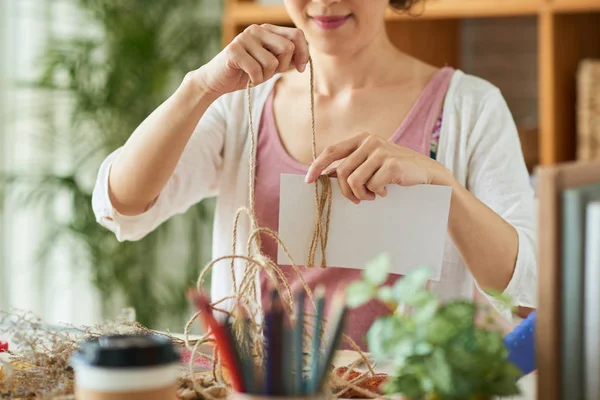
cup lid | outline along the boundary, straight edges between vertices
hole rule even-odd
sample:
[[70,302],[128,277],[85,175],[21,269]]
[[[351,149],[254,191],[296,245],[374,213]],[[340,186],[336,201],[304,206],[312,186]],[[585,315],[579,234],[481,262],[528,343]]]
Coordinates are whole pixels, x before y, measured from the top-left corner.
[[171,340],[166,337],[150,334],[142,335],[109,335],[83,341],[72,357],[73,362],[90,366],[112,368],[152,367],[179,362],[179,354]]

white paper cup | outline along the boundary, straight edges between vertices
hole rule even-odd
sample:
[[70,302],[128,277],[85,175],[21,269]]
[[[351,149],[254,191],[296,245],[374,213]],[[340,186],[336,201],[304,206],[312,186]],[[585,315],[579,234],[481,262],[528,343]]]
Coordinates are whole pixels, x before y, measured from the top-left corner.
[[172,400],[176,398],[176,385],[179,372],[179,355],[172,343],[168,338],[152,335],[119,335],[115,336],[106,336],[83,342],[78,350],[70,360],[75,372],[75,392],[77,400]]

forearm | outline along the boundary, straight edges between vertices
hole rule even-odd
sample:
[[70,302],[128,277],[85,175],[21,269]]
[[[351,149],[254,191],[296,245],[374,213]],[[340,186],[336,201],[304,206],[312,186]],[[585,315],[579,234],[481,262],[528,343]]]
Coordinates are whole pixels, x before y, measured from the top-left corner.
[[127,141],[113,162],[109,176],[109,193],[113,206],[121,213],[127,215],[141,214],[161,192],[171,176],[198,122],[215,98],[207,94],[193,78],[194,71],[188,75],[177,90],[139,125]]
[[449,234],[465,263],[482,289],[492,289],[498,291],[504,291],[511,279],[516,264],[518,249],[518,234],[515,228],[473,195],[455,180],[451,178],[446,180],[446,184],[452,185],[453,189],[449,218]]

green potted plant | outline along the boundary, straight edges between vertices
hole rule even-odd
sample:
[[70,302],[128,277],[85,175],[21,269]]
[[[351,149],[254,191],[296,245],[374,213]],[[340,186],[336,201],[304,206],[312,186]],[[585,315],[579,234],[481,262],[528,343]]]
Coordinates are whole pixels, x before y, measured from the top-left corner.
[[[509,361],[501,330],[494,323],[489,310],[473,302],[462,299],[442,302],[424,287],[430,275],[429,269],[424,267],[413,270],[391,286],[384,286],[390,265],[390,257],[384,253],[368,264],[363,274],[363,279],[355,282],[347,287],[348,306],[355,308],[374,298],[390,306],[390,314],[375,321],[367,333],[366,341],[374,361],[389,365],[391,372],[383,388],[385,394],[400,394],[411,400],[477,400],[490,399],[495,396],[508,396],[520,393],[516,382],[521,373],[516,366]],[[478,316],[486,316],[480,324]]]

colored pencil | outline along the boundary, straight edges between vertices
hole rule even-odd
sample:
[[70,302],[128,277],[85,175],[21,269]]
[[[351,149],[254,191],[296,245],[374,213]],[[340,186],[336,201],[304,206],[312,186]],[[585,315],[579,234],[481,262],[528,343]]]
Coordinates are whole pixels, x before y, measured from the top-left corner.
[[282,382],[282,391],[280,395],[288,396],[293,394],[295,386],[295,382],[293,374],[293,331],[288,319],[284,317],[282,328],[282,341],[281,360]]
[[293,351],[294,355],[293,355],[295,367],[294,375],[295,377],[294,394],[300,395],[304,394],[306,390],[304,376],[304,352],[303,348],[304,332],[304,308],[305,294],[304,289],[300,289],[296,295],[296,322],[293,333],[293,344],[294,346]]
[[332,310],[333,318],[328,322],[331,324],[328,335],[329,339],[325,349],[325,355],[320,361],[316,376],[317,377],[316,384],[312,389],[314,393],[320,391],[328,376],[330,367],[333,361],[334,356],[339,346],[344,328],[346,309],[344,302],[345,298],[342,290],[336,294],[332,303]]
[[217,322],[213,315],[209,300],[205,295],[195,292],[191,292],[191,296],[197,309],[200,313],[200,317],[208,329],[213,333],[218,351],[231,376],[233,389],[240,393],[245,392],[240,365],[236,363],[236,358],[233,347],[226,329]]
[[314,321],[314,325],[312,341],[311,368],[311,377],[308,389],[308,394],[314,393],[317,382],[317,377],[316,375],[318,370],[321,351],[321,339],[322,323],[325,301],[324,297],[325,293],[324,287],[319,285],[315,288],[316,308],[316,313]]
[[240,356],[240,365],[244,384],[247,394],[254,394],[258,393],[257,388],[257,383],[255,377],[254,370],[255,366],[252,357],[251,350],[248,345],[249,331],[248,333],[249,321],[245,315],[241,306],[237,304],[236,311],[236,318],[238,318],[241,325],[241,342],[235,341],[235,335],[232,336],[232,340],[237,351]]
[[271,307],[269,312],[265,313],[266,358],[266,373],[265,390],[267,395],[280,395],[282,390],[281,377],[281,345],[283,313],[283,308],[277,290],[271,291]]
[[304,309],[305,293],[300,289],[296,295],[296,322],[292,327],[291,320],[285,316],[282,300],[276,290],[271,291],[270,305],[266,308],[264,316],[265,358],[266,367],[264,373],[256,368],[249,343],[250,336],[249,329],[250,323],[241,306],[237,306],[233,318],[237,318],[241,329],[241,338],[233,333],[233,325],[236,321],[227,320],[221,325],[213,315],[209,300],[205,295],[193,292],[191,296],[198,311],[202,322],[212,334],[216,342],[216,346],[224,366],[228,370],[233,388],[237,392],[257,395],[261,393],[267,396],[300,396],[313,395],[322,390],[328,376],[333,358],[340,342],[344,326],[346,312],[343,291],[338,292],[333,298],[327,330],[327,335],[322,335],[325,304],[325,289],[320,284],[315,290],[316,309],[311,347],[308,353],[310,357],[310,375],[305,378],[304,326]]

